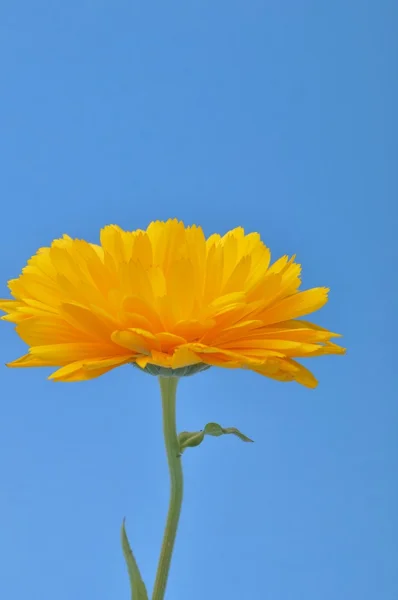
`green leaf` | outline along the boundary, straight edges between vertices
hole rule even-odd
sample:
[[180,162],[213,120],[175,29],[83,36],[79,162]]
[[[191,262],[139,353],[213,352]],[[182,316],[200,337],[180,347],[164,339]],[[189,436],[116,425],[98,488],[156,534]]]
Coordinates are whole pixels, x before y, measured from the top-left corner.
[[205,434],[203,430],[198,432],[181,432],[178,437],[181,452],[187,447],[194,447],[199,445],[203,440]]
[[131,600],[148,600],[148,595],[137,564],[130,546],[125,528],[125,520],[123,520],[121,531],[121,537],[123,553],[127,566],[130,581],[131,593]]
[[253,442],[253,440],[246,436],[242,433],[236,428],[232,427],[226,428],[222,428],[219,424],[215,423],[209,423],[205,426],[204,433],[213,436],[220,436],[224,434],[231,434],[236,435],[240,439],[245,442]]
[[245,442],[254,442],[242,433],[236,428],[232,427],[226,428],[222,428],[219,424],[211,422],[206,425],[204,429],[198,432],[181,432],[178,437],[181,453],[188,447],[194,447],[200,445],[204,439],[205,435],[209,435],[218,437],[222,435],[229,434],[235,435]]

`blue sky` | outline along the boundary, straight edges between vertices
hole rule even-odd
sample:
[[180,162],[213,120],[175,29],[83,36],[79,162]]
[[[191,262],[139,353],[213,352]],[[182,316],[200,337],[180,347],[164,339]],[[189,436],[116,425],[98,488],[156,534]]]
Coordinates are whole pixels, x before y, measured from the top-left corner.
[[[175,217],[202,225],[207,235],[241,225],[248,231],[259,231],[275,257],[295,253],[303,266],[303,288],[322,285],[331,287],[330,303],[312,320],[345,335],[346,357],[322,357],[306,363],[321,381],[316,391],[275,382],[248,372],[213,369],[180,382],[178,409],[179,429],[196,430],[210,420],[237,427],[256,441],[249,446],[232,437],[212,438],[184,455],[185,501],[167,595],[168,600],[213,598],[283,600],[394,600],[398,597],[397,388],[392,343],[397,332],[396,295],[397,102],[396,57],[397,6],[394,2],[236,1],[141,2],[86,0],[57,3],[23,0],[0,7],[0,54],[2,78],[0,142],[2,216],[0,296],[7,296],[6,280],[15,277],[35,250],[64,233],[97,242],[100,227],[113,222],[127,229],[145,228],[151,220]],[[160,401],[157,381],[125,366],[89,383],[57,384],[45,380],[51,369],[12,370],[0,367],[0,596],[12,600],[129,599],[128,581],[119,544],[119,528],[123,516],[145,581],[152,588],[168,499],[168,478],[161,433]],[[22,355],[26,348],[8,323],[2,323],[0,341],[0,365]]]

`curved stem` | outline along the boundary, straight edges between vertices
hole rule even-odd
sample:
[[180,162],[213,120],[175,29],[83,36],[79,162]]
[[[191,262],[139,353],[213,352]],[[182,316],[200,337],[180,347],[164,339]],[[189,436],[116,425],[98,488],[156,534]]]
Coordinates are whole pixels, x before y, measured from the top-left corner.
[[161,389],[163,416],[163,428],[170,478],[171,487],[169,508],[155,582],[153,591],[152,600],[164,600],[165,593],[170,565],[180,516],[183,494],[183,477],[179,445],[176,428],[176,390],[178,381],[178,377],[164,377],[160,376],[159,381]]

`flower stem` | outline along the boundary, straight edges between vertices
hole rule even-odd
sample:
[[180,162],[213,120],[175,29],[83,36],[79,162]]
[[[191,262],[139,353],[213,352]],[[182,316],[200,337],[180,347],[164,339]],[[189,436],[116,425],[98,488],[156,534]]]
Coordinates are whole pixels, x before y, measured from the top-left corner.
[[169,507],[166,524],[153,592],[152,600],[164,600],[169,571],[178,525],[181,509],[183,494],[183,478],[180,451],[176,428],[176,390],[178,381],[178,377],[164,377],[160,376],[159,381],[161,389],[163,416],[163,428],[170,478],[171,487]]

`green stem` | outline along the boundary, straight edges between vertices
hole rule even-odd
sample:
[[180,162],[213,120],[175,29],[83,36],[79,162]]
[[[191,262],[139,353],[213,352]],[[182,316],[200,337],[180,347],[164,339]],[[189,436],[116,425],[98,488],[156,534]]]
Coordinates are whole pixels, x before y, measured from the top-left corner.
[[163,430],[169,469],[171,488],[169,508],[156,577],[152,598],[152,600],[164,600],[168,576],[180,515],[183,495],[183,478],[180,451],[176,428],[176,390],[178,381],[178,377],[164,377],[160,376],[159,381],[161,389],[163,416]]

